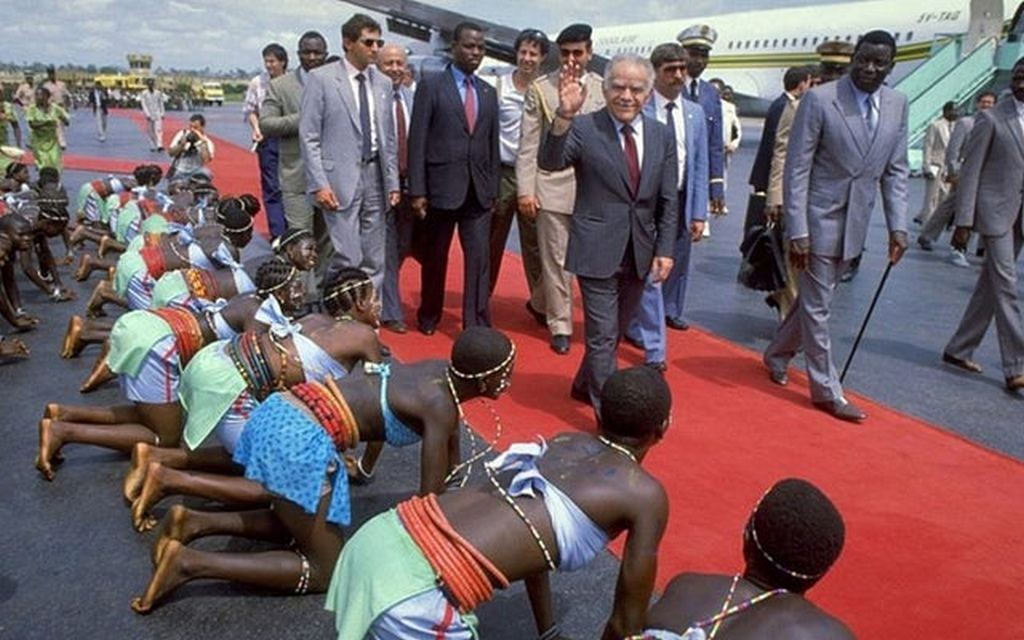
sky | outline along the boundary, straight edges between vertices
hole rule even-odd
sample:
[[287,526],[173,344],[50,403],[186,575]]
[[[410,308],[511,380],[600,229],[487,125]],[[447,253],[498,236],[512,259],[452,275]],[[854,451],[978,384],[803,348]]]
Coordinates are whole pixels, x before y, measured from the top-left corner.
[[[40,62],[127,66],[125,55],[130,52],[153,54],[155,67],[224,70],[259,68],[261,50],[269,42],[280,42],[292,53],[300,33],[315,28],[328,38],[330,51],[340,51],[339,25],[359,8],[338,0],[71,0],[5,0],[4,20],[0,24],[0,62]],[[697,0],[511,0],[428,0],[430,4],[515,28],[536,27],[553,34],[570,22],[582,21],[600,26],[784,6],[802,6],[835,0]]]

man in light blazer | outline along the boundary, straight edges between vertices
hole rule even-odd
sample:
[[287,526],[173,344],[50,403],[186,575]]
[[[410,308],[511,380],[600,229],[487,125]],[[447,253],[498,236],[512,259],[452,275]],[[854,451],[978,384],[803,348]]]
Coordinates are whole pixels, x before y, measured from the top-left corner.
[[1024,389],[1024,325],[1019,297],[1017,261],[1024,243],[1022,208],[1024,203],[1024,57],[1014,64],[1011,79],[1012,96],[1004,97],[993,109],[980,113],[968,139],[959,178],[953,246],[964,251],[972,229],[980,235],[985,251],[985,260],[974,292],[958,328],[943,352],[943,361],[975,373],[981,373],[981,367],[971,359],[974,350],[982,340],[994,315],[1006,388],[1014,393]]
[[[568,355],[573,328],[572,309],[572,275],[564,266],[576,190],[573,168],[552,172],[541,170],[537,164],[539,147],[554,121],[559,98],[560,68],[539,78],[533,83],[525,95],[520,142],[516,159],[516,173],[519,210],[524,216],[536,218],[541,271],[539,300],[543,302],[543,308],[531,307],[531,311],[544,316],[550,335],[550,348],[559,355]],[[586,69],[592,58],[591,26],[584,24],[572,24],[563,29],[556,38],[561,66],[572,64],[586,90],[586,97],[579,114],[591,113],[605,106],[601,76]]]
[[313,198],[314,205],[322,210],[335,253],[324,274],[328,279],[345,266],[361,268],[369,274],[375,286],[380,291],[384,273],[386,236],[384,210],[399,201],[399,179],[392,113],[391,81],[375,67],[376,55],[383,43],[379,24],[368,16],[356,13],[341,27],[345,56],[337,63],[323,65],[310,73],[303,87],[299,127],[301,148],[307,181],[307,191]]
[[814,406],[839,419],[858,423],[868,416],[845,398],[832,358],[828,322],[831,303],[838,279],[862,251],[877,192],[881,190],[884,212],[889,232],[889,260],[894,264],[900,260],[906,247],[907,177],[907,97],[881,85],[893,68],[896,46],[892,35],[884,31],[871,31],[859,38],[848,75],[809,91],[802,99],[795,117],[787,153],[784,180],[785,231],[789,244],[789,258],[800,273],[798,298],[763,357],[774,383],[784,385],[788,383],[787,364],[803,348]]
[[499,194],[500,170],[498,103],[495,89],[475,74],[485,55],[484,28],[465,21],[455,27],[451,47],[453,60],[442,73],[424,76],[417,85],[409,139],[409,192],[413,212],[424,221],[424,247],[421,274],[421,302],[417,318],[419,332],[431,336],[436,330],[442,316],[449,249],[457,226],[464,258],[463,327],[490,326],[489,298],[490,211]]
[[259,111],[259,124],[264,136],[278,139],[279,149],[278,175],[287,225],[288,229],[304,229],[313,233],[318,243],[318,273],[322,274],[331,257],[332,251],[322,212],[314,213],[314,208],[307,194],[307,186],[299,136],[300,109],[304,84],[312,70],[322,65],[327,55],[327,43],[323,36],[314,30],[300,36],[298,44],[299,67],[271,81],[264,101]]
[[666,308],[679,309],[674,315],[680,316],[685,295],[692,243],[701,241],[708,209],[708,191],[704,186],[709,180],[709,154],[704,111],[699,105],[682,97],[681,92],[687,81],[688,52],[677,43],[665,43],[654,48],[650,58],[655,71],[654,91],[644,107],[643,114],[666,125],[674,134],[679,169],[678,182],[679,218],[673,256],[673,269],[665,282],[647,281],[637,315],[627,331],[627,340],[645,350],[645,364],[664,372],[667,364]]
[[636,313],[646,278],[659,283],[671,272],[678,221],[678,177],[676,142],[665,125],[641,113],[653,87],[654,71],[649,60],[634,54],[618,54],[609,63],[603,87],[607,107],[589,115],[577,115],[585,102],[585,92],[573,65],[564,65],[560,83],[560,99],[553,125],[543,141],[538,158],[540,169],[551,171],[575,167],[576,195],[566,257],[566,268],[577,276],[582,294],[585,324],[585,354],[571,386],[571,397],[591,404],[600,417],[600,392],[605,381],[617,369],[616,354],[620,333]]

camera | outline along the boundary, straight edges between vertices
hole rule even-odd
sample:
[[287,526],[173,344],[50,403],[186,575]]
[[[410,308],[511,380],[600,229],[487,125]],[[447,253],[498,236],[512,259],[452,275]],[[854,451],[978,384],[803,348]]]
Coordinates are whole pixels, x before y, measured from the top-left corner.
[[199,136],[195,131],[190,131],[185,137],[185,139],[188,143],[193,145],[199,141]]

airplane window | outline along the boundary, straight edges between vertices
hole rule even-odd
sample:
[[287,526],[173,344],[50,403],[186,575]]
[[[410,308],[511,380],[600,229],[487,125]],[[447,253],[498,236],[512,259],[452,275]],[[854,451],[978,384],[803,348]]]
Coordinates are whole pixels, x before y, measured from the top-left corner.
[[786,38],[784,38],[782,42],[782,46],[785,47],[787,46],[788,39]]
[[727,47],[729,50],[733,49],[733,41],[729,41]]
[[773,39],[772,43],[772,47],[777,47],[778,45],[778,39]]
[[913,37],[913,32],[911,31],[907,33],[906,40],[908,43]]
[[849,35],[848,34],[845,38],[845,39],[847,42],[851,41],[851,36]]
[[802,46],[806,46],[808,42],[808,38],[806,37],[804,37],[802,41]]

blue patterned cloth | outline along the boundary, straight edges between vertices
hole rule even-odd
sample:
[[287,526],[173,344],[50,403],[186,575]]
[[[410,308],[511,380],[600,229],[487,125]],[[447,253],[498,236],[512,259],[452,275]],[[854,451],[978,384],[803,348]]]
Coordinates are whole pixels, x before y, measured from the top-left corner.
[[[316,513],[325,479],[331,483],[332,489],[327,521],[347,526],[351,521],[351,510],[348,477],[342,460],[332,441],[322,426],[290,400],[287,391],[272,394],[254,410],[239,439],[234,454],[234,460],[245,467],[245,477],[260,483],[269,491],[300,506],[311,515]],[[333,478],[327,473],[333,462],[334,469]]]
[[366,362],[364,366],[364,373],[377,375],[381,378],[380,391],[380,405],[384,422],[386,443],[396,447],[404,447],[420,442],[420,436],[408,426],[404,424],[390,408],[387,398],[388,379],[391,375],[389,362],[376,363]]

